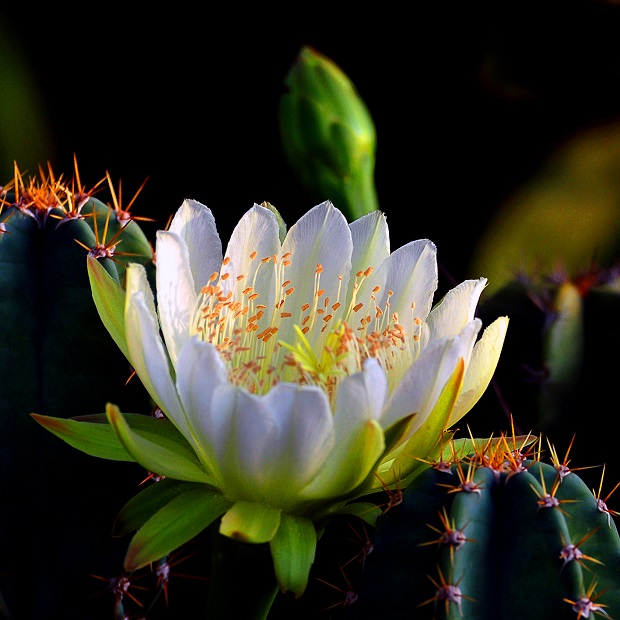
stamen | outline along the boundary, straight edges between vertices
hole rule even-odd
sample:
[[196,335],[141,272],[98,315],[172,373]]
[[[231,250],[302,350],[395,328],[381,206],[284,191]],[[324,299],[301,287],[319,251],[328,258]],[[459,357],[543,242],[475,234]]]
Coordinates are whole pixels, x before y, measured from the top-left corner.
[[[359,271],[350,286],[351,298],[347,306],[341,303],[343,276],[338,274],[336,282],[320,282],[326,273],[321,263],[316,265],[313,289],[309,299],[298,304],[299,311],[286,307],[296,290],[296,283],[288,269],[292,256],[290,252],[279,257],[274,255],[260,259],[248,273],[235,276],[236,285],[223,287],[233,271],[222,271],[232,260],[228,256],[222,262],[222,270],[212,274],[201,291],[194,315],[192,333],[216,346],[228,368],[229,380],[253,393],[264,393],[282,380],[321,386],[332,400],[336,397],[338,385],[344,377],[360,371],[366,358],[374,356],[387,372],[390,390],[419,354],[419,341],[423,321],[412,314],[410,318],[415,333],[409,334],[399,320],[398,313],[390,310],[391,290],[387,291],[381,308],[376,298],[382,287],[378,284],[358,298],[362,290],[359,284],[374,271],[371,267]],[[274,270],[269,280],[281,294],[272,299],[259,285],[264,269]],[[292,321],[296,342],[286,342],[276,338],[283,321]],[[349,321],[358,315],[358,327],[354,329]],[[252,251],[250,261],[258,257],[257,251]],[[262,304],[254,304],[260,295]],[[411,313],[415,307],[415,302],[411,302]],[[282,333],[289,333],[290,324]]]

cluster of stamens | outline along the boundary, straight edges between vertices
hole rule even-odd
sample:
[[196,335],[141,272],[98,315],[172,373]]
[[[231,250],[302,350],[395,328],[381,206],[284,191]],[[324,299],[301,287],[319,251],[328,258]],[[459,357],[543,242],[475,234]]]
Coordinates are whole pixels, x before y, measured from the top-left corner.
[[[264,393],[280,381],[319,385],[332,397],[341,378],[361,370],[364,359],[375,357],[389,374],[396,368],[406,369],[414,360],[417,353],[422,321],[418,318],[411,318],[416,332],[410,335],[401,324],[397,313],[390,310],[392,291],[388,291],[383,307],[378,307],[377,296],[381,287],[376,286],[365,301],[358,299],[359,285],[372,271],[372,267],[357,273],[349,301],[343,300],[347,292],[340,275],[335,287],[335,299],[329,297],[321,281],[324,268],[316,264],[313,291],[310,298],[295,306],[294,296],[295,284],[288,275],[292,257],[290,253],[260,258],[255,250],[248,256],[254,268],[251,282],[245,274],[233,275],[230,257],[226,257],[219,272],[214,272],[201,291],[190,331],[216,346],[229,370],[229,380],[253,393]],[[273,283],[275,294],[261,290],[258,280],[265,275]]]

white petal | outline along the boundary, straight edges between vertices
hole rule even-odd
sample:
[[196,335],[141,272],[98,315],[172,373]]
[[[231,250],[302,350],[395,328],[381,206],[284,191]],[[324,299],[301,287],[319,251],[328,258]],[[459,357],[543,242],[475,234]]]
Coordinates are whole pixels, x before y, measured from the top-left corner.
[[190,436],[183,409],[170,373],[170,363],[159,332],[159,328],[152,297],[145,270],[142,265],[134,263],[127,267],[127,291],[125,313],[125,323],[128,348],[132,365],[141,381],[155,402],[185,436]]
[[[213,215],[209,208],[197,201],[188,199],[184,201],[176,213],[168,229],[182,238],[188,247],[190,266],[196,295],[208,281],[211,274],[220,270],[222,258],[222,246]],[[157,252],[156,259],[160,259]]]
[[475,280],[467,280],[450,290],[432,311],[428,318],[427,322],[431,332],[431,339],[456,336],[474,317],[476,308],[480,296],[487,283],[486,277]]
[[426,348],[418,359],[407,372],[389,400],[383,422],[386,426],[393,423],[411,413],[416,413],[410,432],[410,436],[423,424],[432,411],[447,381],[454,371],[459,360],[463,359],[466,365],[470,357],[476,338],[482,323],[476,319],[467,325],[459,335],[451,339],[435,341]]
[[[360,287],[357,299],[363,301],[370,298],[370,291],[379,285],[380,289],[376,296],[377,306],[385,311],[389,301],[389,313],[398,312],[400,323],[410,334],[414,328],[413,323],[414,316],[424,320],[431,308],[433,297],[438,285],[438,270],[436,256],[436,246],[427,239],[414,241],[399,248],[386,259],[375,273],[366,278]],[[392,291],[392,295],[388,297],[388,291]],[[411,306],[413,302],[415,306],[413,312]]]
[[[280,470],[286,461],[293,470],[294,485],[304,486],[314,476],[335,444],[335,435],[333,419],[328,400],[324,391],[317,387],[280,383],[264,397],[265,405],[270,411],[278,429],[279,455],[272,455],[273,462]],[[287,472],[286,477],[290,479],[292,472]]]
[[295,498],[296,493],[317,474],[334,445],[333,422],[327,399],[323,390],[281,383],[265,396],[255,396],[234,387],[223,387],[216,390],[213,403],[214,434],[212,438],[225,484],[234,492],[249,500],[265,502],[280,506]]
[[379,431],[364,435],[365,439],[360,445],[360,434],[366,433],[364,429],[369,420],[380,422],[388,391],[387,378],[383,369],[373,357],[365,361],[363,371],[344,378],[338,389],[336,409],[334,420],[336,435],[336,443],[317,475],[301,494],[308,499],[335,496],[347,493],[364,479],[384,449],[383,434]]
[[179,358],[177,372],[177,387],[184,409],[187,413],[186,419],[188,428],[196,450],[216,477],[220,477],[216,463],[216,456],[212,440],[213,432],[212,416],[214,391],[220,386],[227,383],[228,377],[227,369],[218,351],[212,344],[201,341],[198,337],[193,337],[186,343]]
[[381,211],[376,210],[361,217],[350,224],[350,229],[353,243],[352,270],[353,275],[359,271],[364,271],[369,267],[378,268],[390,253],[390,247],[389,232],[385,215]]
[[[275,283],[273,262],[262,263],[262,258],[277,256],[280,252],[279,229],[276,217],[270,210],[255,204],[249,211],[245,213],[234,229],[227,247],[226,256],[231,261],[222,269],[222,273],[227,273],[231,275],[225,280],[219,281],[225,293],[232,290],[235,299],[245,299],[242,291],[248,287],[252,287],[259,297],[255,300],[255,304],[264,304],[272,309],[273,305]],[[254,252],[255,258],[251,258]]]
[[156,282],[158,305],[158,311],[165,342],[172,362],[175,367],[181,349],[190,335],[190,322],[197,298],[194,281],[190,267],[189,254],[187,246],[181,237],[174,233],[163,231],[158,231],[157,236],[156,255],[157,259]]
[[384,370],[375,358],[366,358],[363,371],[347,377],[343,379],[338,389],[335,415],[336,435],[340,438],[345,436],[362,421],[370,419],[381,421],[381,416],[387,399],[388,387],[387,377]]
[[500,317],[485,329],[481,337],[474,347],[471,358],[466,370],[463,386],[450,418],[449,426],[453,425],[471,409],[480,398],[487,388],[491,380],[497,366],[504,341],[509,321],[507,317]]
[[[279,339],[289,343],[293,343],[297,340],[293,330],[293,322],[300,323],[300,309],[304,303],[309,303],[311,313],[313,304],[324,304],[327,298],[329,306],[337,302],[339,287],[342,286],[343,296],[348,283],[353,245],[349,226],[343,214],[328,201],[316,206],[299,219],[289,230],[282,247],[283,254],[290,252],[291,264],[288,269],[294,290],[286,299],[284,308],[294,313],[291,322],[283,323],[278,335]],[[316,289],[317,265],[321,265],[323,271],[320,275],[319,288]],[[320,330],[310,330],[307,335],[309,339]],[[325,291],[319,299],[316,294],[321,288]],[[342,309],[338,313],[334,312],[334,322]],[[312,339],[310,344],[317,345]],[[339,300],[344,305],[344,299]]]

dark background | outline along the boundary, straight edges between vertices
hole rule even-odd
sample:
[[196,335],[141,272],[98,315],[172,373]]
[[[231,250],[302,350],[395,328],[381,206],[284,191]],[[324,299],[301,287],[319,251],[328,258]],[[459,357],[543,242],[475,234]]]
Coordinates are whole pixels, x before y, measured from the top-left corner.
[[[601,0],[574,2],[499,2],[419,4],[408,9],[385,6],[299,4],[276,11],[265,5],[244,6],[179,2],[165,5],[108,2],[83,11],[54,2],[34,8],[26,3],[6,3],[0,11],[4,39],[28,66],[49,127],[49,136],[30,135],[57,171],[71,175],[75,152],[85,184],[93,184],[109,171],[115,182],[121,179],[125,204],[148,176],[147,184],[132,207],[133,214],[156,217],[161,228],[186,196],[202,201],[214,211],[223,240],[239,216],[255,202],[269,201],[279,208],[289,225],[317,202],[292,174],[282,152],[278,127],[278,105],[288,70],[303,45],[311,45],[337,63],[356,86],[374,118],[378,136],[376,179],[380,205],[388,216],[394,248],[414,238],[429,237],[438,244],[440,261],[456,280],[463,279],[471,250],[489,217],[512,192],[535,173],[554,148],[582,129],[617,119],[620,114],[619,4]],[[9,160],[0,176],[6,181],[13,176]],[[21,170],[34,164],[18,161]]]
[[[0,143],[0,185],[12,179],[14,157],[21,170],[36,172],[36,164],[49,161],[56,172],[72,176],[75,153],[84,184],[93,186],[108,170],[115,182],[121,180],[125,205],[148,177],[148,181],[130,210],[137,216],[154,217],[157,222],[143,224],[151,239],[186,198],[195,198],[213,209],[224,242],[240,216],[256,202],[271,201],[290,225],[318,201],[296,178],[284,158],[278,128],[278,106],[287,73],[303,45],[311,45],[335,62],[351,78],[372,114],[378,133],[376,180],[380,206],[387,214],[393,249],[415,238],[430,237],[437,245],[444,276],[455,281],[486,274],[467,274],[469,258],[492,215],[526,182],[534,177],[557,148],[588,128],[612,126],[620,120],[620,3],[612,1],[507,2],[412,4],[324,5],[302,3],[272,7],[179,2],[164,5],[114,2],[89,5],[86,11],[67,4],[4,3],[0,11],[0,47],[20,69],[42,116],[25,131],[23,144],[9,148]],[[590,466],[614,455],[616,440],[606,427],[617,406],[608,407],[606,387],[617,383],[617,369],[606,362],[609,353],[596,348],[587,357],[605,362],[589,367],[586,386],[575,403],[580,417],[565,426],[570,437],[573,428],[585,434],[585,444],[603,447],[573,462]],[[508,406],[524,417],[537,395],[537,386],[516,382],[516,390],[505,395]],[[539,335],[514,313],[509,331],[524,348]],[[602,320],[591,321],[599,330],[587,342],[597,344],[609,338],[609,325],[618,325],[615,305]],[[492,411],[490,433],[506,427],[492,388],[479,403]],[[519,349],[505,376],[513,380],[529,354]],[[11,132],[12,102],[0,94],[2,118]],[[618,479],[618,472],[607,470],[611,485]],[[568,443],[563,437],[559,450],[562,457]],[[598,399],[588,387],[598,388]]]

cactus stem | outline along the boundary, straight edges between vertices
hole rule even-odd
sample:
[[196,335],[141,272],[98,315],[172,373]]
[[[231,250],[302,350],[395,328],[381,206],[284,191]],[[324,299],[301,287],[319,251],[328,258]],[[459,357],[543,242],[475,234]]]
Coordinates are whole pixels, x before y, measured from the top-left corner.
[[106,223],[100,240],[99,235],[96,210],[93,206],[92,216],[93,220],[93,229],[95,236],[95,245],[90,247],[77,239],[74,240],[88,252],[89,256],[99,259],[102,258],[108,258],[118,263],[120,262],[115,258],[116,255],[123,256],[139,256],[137,254],[118,252],[117,245],[123,240],[119,238],[123,231],[123,227],[119,228],[115,234],[110,239],[106,241],[111,211],[106,212]]

